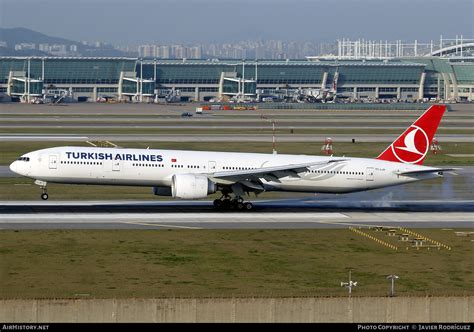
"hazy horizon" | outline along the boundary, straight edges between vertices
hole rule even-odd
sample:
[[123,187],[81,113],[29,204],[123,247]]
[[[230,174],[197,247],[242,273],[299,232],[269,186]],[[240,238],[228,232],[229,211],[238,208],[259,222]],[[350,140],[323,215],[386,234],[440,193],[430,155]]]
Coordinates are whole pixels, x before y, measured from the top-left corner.
[[439,39],[440,35],[449,39],[462,34],[466,38],[474,38],[474,0],[401,0],[395,1],[373,0],[252,0],[182,0],[177,2],[170,0],[138,0],[134,1],[114,0],[81,1],[63,0],[0,0],[0,26],[5,28],[24,27],[49,35],[80,41],[107,41],[117,45],[137,45],[147,43],[181,43],[185,44],[234,42],[244,40],[266,40],[270,39],[300,42],[332,42],[340,38],[383,40],[427,41]]

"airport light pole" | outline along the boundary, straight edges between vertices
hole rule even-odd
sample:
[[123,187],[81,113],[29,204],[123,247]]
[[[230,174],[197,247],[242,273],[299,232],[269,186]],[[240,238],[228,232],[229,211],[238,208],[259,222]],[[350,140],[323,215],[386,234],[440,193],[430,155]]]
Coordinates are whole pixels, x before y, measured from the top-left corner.
[[31,66],[31,57],[28,57],[28,61],[27,68],[28,72],[27,77],[27,103],[31,102],[30,101],[30,80],[31,76],[30,72]]
[[142,102],[143,102],[143,59],[141,59],[140,62],[140,94],[139,101]]
[[394,288],[395,280],[400,278],[396,275],[390,275],[386,277],[388,278],[386,279],[391,279],[391,288],[390,297],[394,297]]
[[272,125],[272,149],[273,154],[277,154],[276,147],[275,129],[275,120],[273,119],[269,119],[263,115],[261,115],[261,118],[266,120],[271,121]]
[[255,83],[258,84],[258,59],[256,59],[255,62]]
[[242,101],[245,101],[245,59],[242,59]]

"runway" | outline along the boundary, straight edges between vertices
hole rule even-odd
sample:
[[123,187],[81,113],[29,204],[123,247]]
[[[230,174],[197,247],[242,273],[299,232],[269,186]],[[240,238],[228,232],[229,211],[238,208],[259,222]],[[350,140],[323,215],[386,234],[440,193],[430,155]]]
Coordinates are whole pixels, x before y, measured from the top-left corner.
[[414,228],[434,227],[439,228],[474,228],[474,166],[463,166],[454,173],[446,173],[444,177],[437,180],[413,183],[402,186],[389,187],[376,190],[342,195],[320,194],[294,198],[261,200],[251,199],[254,204],[255,212],[215,212],[210,201],[153,200],[139,201],[129,200],[85,201],[55,201],[53,192],[50,201],[0,201],[0,229],[191,229],[212,228],[239,229],[246,228],[259,229],[336,228],[354,226],[400,226]]
[[0,178],[11,177],[17,177],[18,175],[10,171],[9,166],[0,166]]
[[[19,123],[7,125],[0,125],[0,129],[14,128],[27,129],[50,129],[52,133],[56,129],[68,129],[72,130],[81,129],[89,129],[93,128],[100,131],[102,129],[119,129],[123,130],[136,129],[176,130],[212,130],[217,130],[221,129],[228,130],[252,130],[259,131],[272,129],[267,125],[249,125],[245,123],[233,123],[232,125],[222,124],[209,124],[191,125],[187,124],[175,125],[158,125],[146,123],[132,123],[119,125],[109,124],[88,124],[90,123],[65,125],[65,124],[58,125],[42,124],[27,124]],[[311,130],[325,130],[329,132],[332,130],[348,130],[373,129],[404,130],[407,126],[398,126],[390,123],[384,124],[366,125],[370,120],[364,121],[364,124],[359,126],[349,125],[344,125],[339,119],[339,125],[323,125],[319,124],[311,125],[305,125],[292,123],[291,125],[284,125],[278,124],[277,130],[290,130],[294,129]],[[473,125],[468,126],[454,125],[450,126],[442,126],[438,129],[473,130]]]
[[[77,135],[50,135],[39,135],[25,133],[21,134],[0,135],[0,140],[5,142],[26,141],[100,141],[127,142],[268,142],[272,140],[269,134],[252,135],[244,134],[240,135],[218,134],[207,134],[203,135],[189,134],[179,134],[173,135],[165,134],[161,135],[157,134],[115,134],[105,135],[101,134]],[[374,135],[348,134],[331,134],[331,138],[336,142],[351,142],[353,138],[358,142],[391,142],[395,139],[393,134]],[[324,142],[328,135],[315,135],[309,134],[305,135],[293,134],[279,134],[277,138],[277,142]],[[473,139],[471,135],[457,134],[436,135],[440,142],[465,142],[472,143]]]
[[[246,228],[259,229],[327,228],[377,225],[384,226],[462,228],[474,228],[474,168],[461,166],[462,170],[446,174],[444,179],[341,196],[333,195],[321,195],[279,200],[253,200],[255,212],[248,213],[228,212],[214,212],[210,201],[61,201],[61,197],[50,191],[51,201],[0,201],[0,229],[190,229],[213,228],[238,229]],[[370,128],[384,129],[388,127],[399,130],[412,122],[422,111],[346,111],[298,110],[218,111],[188,119],[180,119],[180,113],[184,111],[193,112],[197,104],[175,105],[133,105],[129,104],[107,105],[96,104],[92,105],[74,104],[55,107],[44,105],[5,104],[0,114],[7,120],[0,129],[18,129],[21,133],[2,133],[0,137],[1,142],[58,141],[172,142],[271,142],[271,134],[258,132],[254,134],[209,134],[199,135],[157,131],[150,134],[139,133],[139,129],[152,128],[176,130],[180,129],[221,128],[225,130],[243,128],[258,130],[270,128],[268,120],[274,118],[277,122],[277,128],[289,131],[277,135],[277,142],[323,142],[328,135],[302,134],[299,129],[351,130],[365,128],[363,134],[350,133],[330,134],[335,142],[392,142],[397,135],[385,133],[371,134]],[[470,129],[469,125],[474,123],[470,105],[456,105],[460,110],[448,112],[442,125],[447,128]],[[442,142],[474,142],[471,134],[444,134],[436,136]],[[103,129],[120,129],[124,126],[131,128],[138,128],[137,133],[116,134],[110,133],[104,134]],[[0,177],[12,177],[8,166],[0,166]],[[75,128],[86,127],[91,130],[84,134],[74,133]],[[57,128],[67,128],[66,134],[53,132]],[[31,133],[32,128],[46,130],[40,134]],[[290,134],[290,129],[295,129],[294,134]]]
[[390,202],[364,201],[349,201],[329,200],[298,199],[292,200],[254,201],[255,212],[213,212],[211,201],[126,201],[82,202],[46,202],[30,201],[0,202],[0,229],[295,229],[364,227],[373,226],[423,228],[474,228],[474,200],[443,202],[437,200],[423,201],[394,201]]

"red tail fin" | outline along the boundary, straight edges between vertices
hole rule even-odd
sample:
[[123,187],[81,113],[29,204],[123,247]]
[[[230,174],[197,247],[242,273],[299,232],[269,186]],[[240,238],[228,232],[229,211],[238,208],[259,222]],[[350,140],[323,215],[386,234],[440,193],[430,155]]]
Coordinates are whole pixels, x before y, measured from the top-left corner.
[[421,165],[425,158],[442,117],[446,109],[446,105],[433,105],[426,111],[401,135],[383,152],[375,159],[404,163]]

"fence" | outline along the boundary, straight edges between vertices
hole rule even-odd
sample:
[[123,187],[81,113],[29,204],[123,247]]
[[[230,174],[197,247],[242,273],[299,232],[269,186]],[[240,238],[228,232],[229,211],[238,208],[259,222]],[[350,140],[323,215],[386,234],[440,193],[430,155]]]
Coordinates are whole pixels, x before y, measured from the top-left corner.
[[474,322],[474,295],[464,297],[387,297],[287,298],[174,298],[152,299],[68,299],[0,300],[0,321],[7,322],[130,322],[389,322]]

